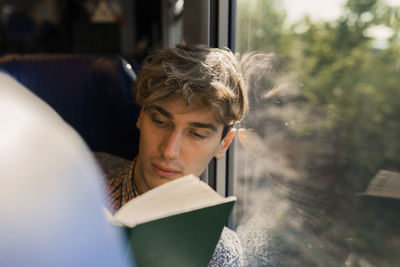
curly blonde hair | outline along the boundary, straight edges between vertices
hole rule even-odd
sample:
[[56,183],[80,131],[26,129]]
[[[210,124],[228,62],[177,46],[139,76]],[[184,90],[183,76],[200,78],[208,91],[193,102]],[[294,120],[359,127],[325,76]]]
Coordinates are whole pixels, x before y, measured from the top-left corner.
[[239,63],[234,54],[227,48],[223,49],[213,48],[203,45],[178,45],[175,47],[161,50],[156,53],[149,56],[146,60],[136,82],[133,87],[136,102],[143,107],[150,106],[164,101],[182,98],[185,100],[187,105],[198,105],[204,107],[210,108],[218,122],[229,128],[235,123],[243,119],[247,109],[247,92],[245,84],[243,80]]

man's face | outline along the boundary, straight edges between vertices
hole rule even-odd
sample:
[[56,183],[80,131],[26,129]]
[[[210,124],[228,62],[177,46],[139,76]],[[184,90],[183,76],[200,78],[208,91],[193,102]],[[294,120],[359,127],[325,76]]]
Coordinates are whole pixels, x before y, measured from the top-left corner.
[[135,182],[140,193],[144,192],[157,186],[185,175],[193,174],[199,177],[214,156],[218,158],[222,156],[231,142],[235,133],[234,131],[227,134],[221,142],[223,125],[215,120],[213,113],[208,108],[188,107],[182,99],[174,100],[147,107],[142,109],[136,126],[140,129],[140,134],[139,153],[137,159],[135,170]]

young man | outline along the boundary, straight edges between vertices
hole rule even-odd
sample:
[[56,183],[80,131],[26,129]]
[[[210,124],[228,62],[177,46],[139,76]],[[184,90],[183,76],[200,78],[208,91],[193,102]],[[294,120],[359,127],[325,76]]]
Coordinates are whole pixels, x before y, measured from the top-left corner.
[[[136,125],[140,130],[139,152],[128,169],[107,180],[109,202],[116,211],[129,200],[157,186],[188,174],[199,176],[206,168],[213,157],[220,158],[225,153],[232,141],[236,131],[232,126],[242,119],[247,109],[247,101],[245,85],[241,75],[239,63],[235,57],[229,50],[213,48],[201,45],[194,46],[180,45],[175,48],[164,49],[149,57],[143,67],[133,88],[136,101],[142,108]],[[232,231],[225,229],[210,264],[221,266],[225,264],[232,266],[240,266],[240,245],[236,236]]]

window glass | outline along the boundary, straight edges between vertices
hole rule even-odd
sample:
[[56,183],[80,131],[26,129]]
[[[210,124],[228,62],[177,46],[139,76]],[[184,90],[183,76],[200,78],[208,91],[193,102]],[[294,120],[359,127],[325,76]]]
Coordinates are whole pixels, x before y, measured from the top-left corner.
[[360,0],[303,0],[238,0],[236,14],[236,50],[241,56],[244,75],[249,88],[249,113],[235,141],[234,166],[234,194],[239,198],[235,209],[234,226],[241,239],[248,266],[396,266],[400,261],[400,147],[400,1]]

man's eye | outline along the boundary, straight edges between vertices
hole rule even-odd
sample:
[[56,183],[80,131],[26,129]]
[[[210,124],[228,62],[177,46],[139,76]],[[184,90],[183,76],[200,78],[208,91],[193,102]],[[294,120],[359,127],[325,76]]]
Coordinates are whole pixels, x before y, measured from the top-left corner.
[[207,138],[207,136],[205,135],[200,134],[194,131],[191,131],[191,134],[196,138],[202,140]]
[[161,126],[167,126],[167,122],[156,118],[154,117],[152,117],[152,120],[156,125]]

